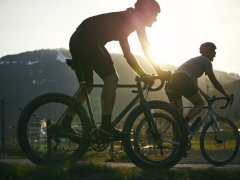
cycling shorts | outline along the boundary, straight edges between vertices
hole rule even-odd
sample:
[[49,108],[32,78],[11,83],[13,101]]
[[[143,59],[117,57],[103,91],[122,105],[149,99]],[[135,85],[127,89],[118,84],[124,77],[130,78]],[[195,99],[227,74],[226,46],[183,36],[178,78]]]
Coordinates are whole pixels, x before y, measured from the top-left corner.
[[77,77],[80,82],[85,81],[89,83],[93,83],[93,71],[95,71],[102,79],[112,74],[116,73],[111,56],[105,47],[87,43],[89,42],[85,37],[85,36],[75,32],[72,36],[70,40],[69,48],[72,56],[73,61],[76,61],[77,66],[79,66],[76,71]]
[[165,90],[168,97],[170,101],[179,99],[183,96],[186,98],[188,98],[196,94],[198,91],[197,87],[196,87],[188,76],[183,73],[175,73],[177,74],[173,74],[171,81],[166,85]]

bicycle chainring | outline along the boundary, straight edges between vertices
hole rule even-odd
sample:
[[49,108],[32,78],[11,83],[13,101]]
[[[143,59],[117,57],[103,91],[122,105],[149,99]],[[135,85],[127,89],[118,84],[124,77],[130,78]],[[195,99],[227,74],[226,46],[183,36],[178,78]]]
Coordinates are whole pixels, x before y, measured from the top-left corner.
[[91,139],[90,147],[95,151],[97,152],[101,152],[105,150],[108,147],[109,143],[109,137],[106,135],[98,131],[96,131],[96,132],[92,134]]

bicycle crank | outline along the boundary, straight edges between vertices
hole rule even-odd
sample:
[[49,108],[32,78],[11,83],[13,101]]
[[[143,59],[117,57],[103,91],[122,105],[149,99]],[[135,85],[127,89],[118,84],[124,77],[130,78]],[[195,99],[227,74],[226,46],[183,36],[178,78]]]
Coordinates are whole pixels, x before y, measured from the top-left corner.
[[106,135],[98,131],[96,131],[96,132],[92,134],[91,139],[90,147],[95,151],[97,152],[101,152],[105,150],[108,147],[109,143],[109,137]]

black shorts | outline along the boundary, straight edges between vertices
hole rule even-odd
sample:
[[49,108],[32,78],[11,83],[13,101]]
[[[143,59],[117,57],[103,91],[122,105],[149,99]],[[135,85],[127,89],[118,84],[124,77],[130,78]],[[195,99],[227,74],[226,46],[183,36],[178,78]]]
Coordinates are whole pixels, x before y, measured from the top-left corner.
[[75,32],[71,37],[69,47],[72,58],[76,63],[78,67],[76,73],[79,81],[85,81],[89,83],[93,83],[93,71],[95,71],[102,79],[112,74],[116,73],[111,56],[104,46],[100,46],[91,44],[89,44],[87,38],[86,40],[85,36]]
[[171,81],[166,85],[165,90],[168,97],[170,101],[172,100],[181,99],[181,96],[183,96],[186,98],[188,98],[196,94],[198,91],[197,87],[193,84],[190,78],[186,75],[182,73],[176,73],[178,74],[173,74]]

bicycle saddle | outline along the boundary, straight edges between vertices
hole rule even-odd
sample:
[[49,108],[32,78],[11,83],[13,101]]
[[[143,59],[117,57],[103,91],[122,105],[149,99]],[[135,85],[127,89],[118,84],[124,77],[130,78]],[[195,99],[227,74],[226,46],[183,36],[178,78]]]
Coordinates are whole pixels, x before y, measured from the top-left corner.
[[74,66],[76,66],[73,60],[71,59],[66,59],[66,61],[67,65],[71,67],[73,69],[77,68]]

